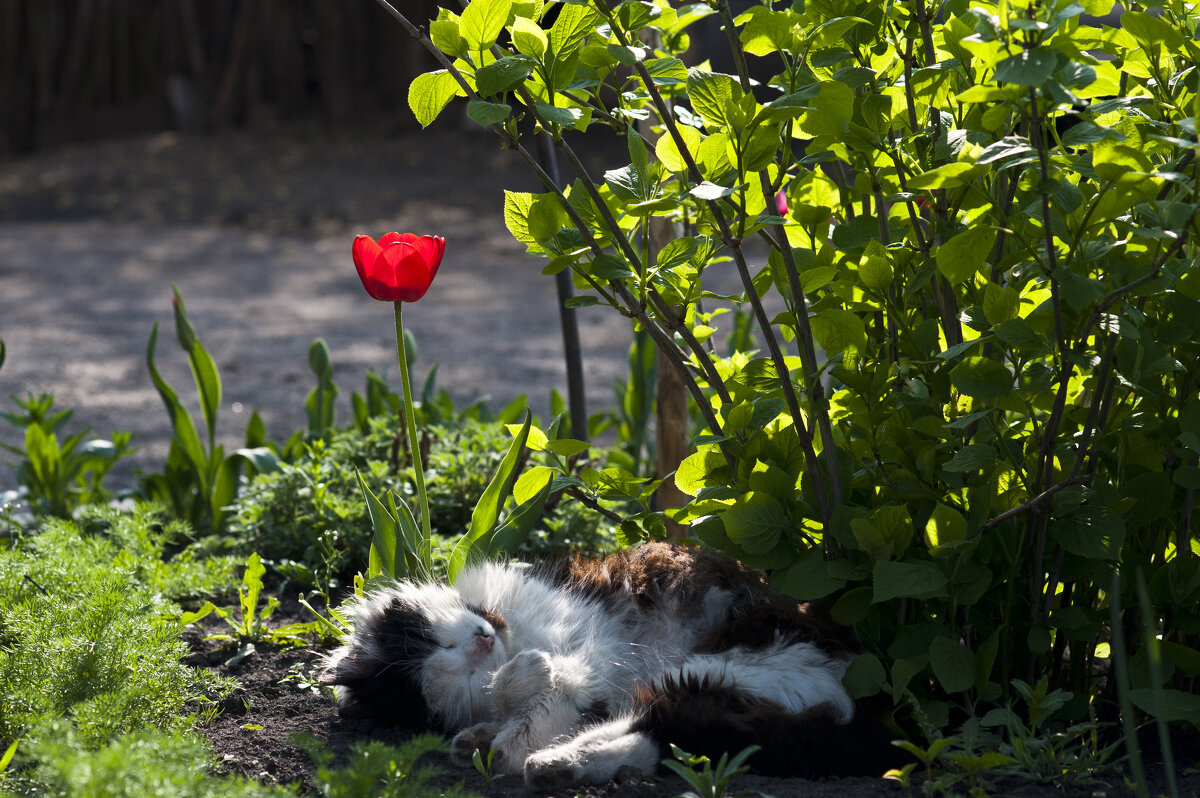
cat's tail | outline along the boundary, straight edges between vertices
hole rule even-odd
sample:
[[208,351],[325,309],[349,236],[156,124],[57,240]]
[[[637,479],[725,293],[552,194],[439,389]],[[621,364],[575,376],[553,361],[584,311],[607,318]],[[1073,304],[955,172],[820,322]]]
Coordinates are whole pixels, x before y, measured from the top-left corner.
[[648,736],[658,744],[664,758],[671,757],[670,744],[694,755],[704,755],[715,761],[724,753],[732,755],[754,744],[761,747],[748,761],[753,771],[766,775],[814,778],[826,776],[881,776],[889,769],[907,762],[904,753],[894,746],[883,722],[883,707],[872,701],[860,701],[851,720],[842,723],[842,711],[830,703],[820,703],[799,713],[788,712],[771,701],[756,697],[734,687],[699,676],[678,676],[652,688],[640,688],[636,696],[632,731]]

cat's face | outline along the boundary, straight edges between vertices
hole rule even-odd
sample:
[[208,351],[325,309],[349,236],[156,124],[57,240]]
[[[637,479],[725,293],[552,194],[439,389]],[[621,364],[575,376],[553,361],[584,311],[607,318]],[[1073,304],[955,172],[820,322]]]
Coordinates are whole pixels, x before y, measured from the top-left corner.
[[343,686],[340,695],[343,708],[413,727],[437,726],[450,731],[492,718],[494,707],[486,689],[492,673],[508,659],[508,628],[499,614],[466,603],[456,591],[441,585],[402,583],[359,603],[351,614],[356,630],[354,643],[335,652],[326,663],[324,682]]
[[427,704],[448,728],[458,728],[491,718],[493,707],[485,688],[493,674],[508,658],[508,632],[506,624],[499,615],[468,604],[452,591],[440,591],[439,601],[423,607],[429,623],[429,635],[436,644],[422,664],[420,675],[421,690]]

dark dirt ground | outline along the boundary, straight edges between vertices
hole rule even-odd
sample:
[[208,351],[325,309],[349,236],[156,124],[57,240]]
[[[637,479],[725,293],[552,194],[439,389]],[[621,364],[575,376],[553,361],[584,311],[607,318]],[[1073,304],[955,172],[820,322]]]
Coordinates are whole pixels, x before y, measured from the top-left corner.
[[[366,298],[351,266],[350,243],[354,234],[403,230],[447,236],[446,259],[428,296],[404,316],[422,346],[416,373],[440,361],[439,382],[461,402],[488,395],[496,408],[525,392],[537,413],[546,413],[549,390],[564,385],[556,302],[552,282],[503,228],[502,189],[540,190],[516,159],[485,134],[447,124],[422,134],[398,133],[383,122],[345,133],[305,124],[267,131],[184,136],[168,133],[88,144],[0,163],[0,334],[9,352],[0,374],[0,395],[49,392],[75,415],[68,433],[90,425],[98,436],[129,429],[141,450],[110,477],[111,488],[130,484],[134,469],[161,468],[170,437],[169,423],[145,367],[145,345],[153,323],[160,323],[159,367],[186,402],[192,398],[192,380],[173,338],[170,285],[178,284],[200,337],[215,358],[225,384],[219,439],[236,447],[251,410],[262,413],[271,438],[281,440],[304,423],[303,400],[314,383],[305,358],[311,340],[324,336],[331,348],[344,419],[350,390],[361,390],[365,368],[395,375],[391,308]],[[234,668],[223,664],[232,653],[189,629],[193,663],[235,677],[242,687],[217,718],[199,728],[213,743],[223,768],[252,777],[313,788],[311,761],[287,739],[295,731],[311,732],[339,753],[357,739],[400,742],[409,732],[339,717],[327,694],[305,685],[321,652],[259,645],[257,654]],[[612,404],[611,382],[624,372],[629,336],[628,322],[601,309],[587,309],[580,316],[591,411]],[[897,795],[899,786],[879,779],[814,781],[742,777],[734,787],[784,798]],[[686,789],[679,780],[617,784],[584,793],[592,798],[671,798]],[[444,785],[463,781],[469,789],[494,797],[528,794],[517,781],[505,778],[487,786],[478,774],[445,761]],[[1110,787],[1061,792],[1050,787],[1019,785],[1000,795],[1131,795],[1117,779]],[[282,621],[302,619],[291,596],[283,595]],[[1181,795],[1200,792],[1200,775],[1188,773]],[[1166,791],[1160,768],[1152,768],[1151,794]],[[19,444],[15,430],[0,423],[0,442]],[[11,469],[0,467],[0,492],[15,485]],[[1180,752],[1180,763],[1195,764],[1200,751]],[[595,164],[599,174],[617,163]]]
[[[411,735],[411,730],[383,725],[369,719],[339,717],[330,692],[313,683],[324,650],[317,648],[285,648],[259,643],[254,654],[233,666],[225,664],[236,651],[233,645],[202,639],[214,629],[210,622],[206,632],[195,626],[184,632],[194,651],[188,664],[213,669],[238,681],[240,688],[224,702],[219,716],[198,728],[213,744],[220,766],[227,771],[271,783],[300,783],[303,793],[315,793],[314,766],[305,751],[290,740],[295,733],[308,733],[325,743],[328,750],[342,757],[355,741],[374,740],[397,746]],[[897,782],[880,778],[852,778],[815,780],[772,778],[748,774],[736,778],[728,794],[759,794],[776,798],[879,798],[907,795]],[[989,790],[988,795],[1016,798],[1132,798],[1137,794],[1117,772],[1100,773],[1095,785],[1062,789],[1052,785],[1014,781]],[[431,755],[427,760],[443,771],[430,784],[443,787],[459,784],[487,798],[524,798],[541,794],[526,789],[519,779],[509,776],[488,782],[472,768],[455,765],[446,755]],[[616,782],[600,787],[578,788],[563,794],[591,798],[678,798],[688,786],[675,776],[663,772],[658,779]],[[1175,740],[1180,797],[1200,795],[1200,738],[1191,733]],[[1148,734],[1142,743],[1147,769],[1147,784],[1150,796],[1168,795],[1166,778],[1155,740]],[[288,591],[283,591],[271,625],[311,620]],[[911,794],[923,795],[918,785]]]

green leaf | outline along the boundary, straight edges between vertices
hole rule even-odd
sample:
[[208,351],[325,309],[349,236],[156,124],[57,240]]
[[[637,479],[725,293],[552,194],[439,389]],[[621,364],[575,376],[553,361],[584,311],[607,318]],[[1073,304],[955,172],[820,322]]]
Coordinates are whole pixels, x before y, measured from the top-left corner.
[[591,446],[588,442],[566,438],[548,441],[544,448],[562,457],[572,457],[587,451]]
[[854,352],[863,352],[867,344],[866,328],[862,319],[852,311],[839,308],[829,308],[813,315],[810,320],[810,324],[814,338],[827,352],[836,353],[847,351]]
[[974,472],[989,468],[997,461],[998,455],[994,447],[986,444],[972,444],[963,447],[952,456],[942,467],[947,471],[964,473],[969,472]]
[[511,10],[511,0],[472,0],[461,16],[460,31],[469,48],[474,51],[490,49],[503,30],[509,18]]
[[540,60],[545,55],[549,42],[548,36],[541,27],[531,20],[519,16],[514,19],[512,27],[512,38],[514,46],[521,54]]
[[557,473],[555,469],[544,466],[535,466],[524,471],[514,484],[513,497],[518,503],[522,503],[537,495],[545,485],[550,483]]
[[1106,180],[1117,180],[1127,175],[1145,174],[1153,171],[1153,167],[1148,157],[1139,149],[1111,140],[1097,142],[1092,149],[1093,165],[1097,175]]
[[555,237],[566,224],[568,220],[566,213],[558,196],[552,193],[536,195],[528,209],[527,221],[529,234],[540,246],[549,247]]
[[676,486],[683,493],[694,496],[703,488],[712,486],[725,484],[729,477],[728,465],[725,459],[719,452],[711,450],[703,450],[694,453],[685,458],[676,470],[674,478]]
[[791,564],[785,568],[773,571],[770,576],[770,583],[774,588],[787,595],[802,601],[810,601],[823,598],[844,587],[845,580],[831,576],[822,549],[818,547],[812,547],[801,552],[800,556]]
[[654,84],[660,86],[673,86],[686,83],[687,75],[687,68],[681,60],[675,57],[648,58],[644,65]]
[[887,677],[883,664],[875,654],[864,652],[855,657],[848,666],[842,678],[842,684],[853,699],[865,698],[877,694],[882,689]]
[[547,481],[537,493],[518,505],[487,538],[488,556],[495,557],[506,555],[511,556],[516,554],[520,545],[525,541],[533,527],[541,517],[552,488],[552,482]]
[[451,74],[446,70],[439,70],[418,75],[410,85],[408,93],[408,104],[415,117],[422,127],[429,127],[454,96],[464,96],[462,88]]
[[1168,723],[1200,724],[1200,695],[1173,689],[1157,688],[1136,688],[1129,691],[1130,700],[1141,710]]
[[735,77],[721,73],[709,72],[693,68],[688,71],[687,90],[694,111],[703,119],[710,131],[714,132],[727,122],[725,109],[727,104],[741,99],[743,93]]
[[909,190],[929,190],[954,188],[964,185],[973,175],[977,168],[974,164],[962,162],[951,162],[909,178],[908,184]]
[[985,316],[990,324],[995,325],[1018,317],[1020,306],[1020,294],[1010,286],[1002,286],[990,283],[985,287],[983,307]]
[[431,41],[442,52],[460,59],[469,54],[468,44],[461,34],[461,20],[457,17],[434,20],[429,23],[429,33]]
[[1119,560],[1125,537],[1125,523],[1120,517],[1105,509],[1083,506],[1063,518],[1051,520],[1048,530],[1048,537],[1069,553],[1092,560]]
[[548,35],[550,47],[560,61],[579,49],[588,35],[594,31],[599,21],[599,15],[587,6],[579,4],[562,4]]
[[517,469],[532,426],[532,414],[526,409],[524,422],[520,431],[515,437],[492,478],[473,510],[469,528],[455,544],[447,562],[447,577],[449,582],[453,583],[467,562],[468,556],[476,542],[493,531],[501,509],[512,491],[517,475]]
[[1164,45],[1168,53],[1183,48],[1184,40],[1181,34],[1173,27],[1161,18],[1144,12],[1126,11],[1120,15],[1120,27],[1130,34],[1139,44],[1148,49],[1158,44]]
[[939,503],[935,507],[925,527],[925,536],[927,544],[932,554],[939,555],[938,549],[965,539],[967,531],[967,521],[960,512],[945,504]]
[[511,115],[511,106],[500,103],[492,103],[477,99],[471,99],[467,105],[467,116],[483,127],[502,122]]
[[584,117],[581,109],[573,107],[567,108],[556,106],[540,101],[534,101],[534,108],[540,118],[557,125],[568,128],[574,127]]
[[[854,97],[854,90],[845,84],[837,81],[825,81],[820,83],[818,94],[807,101],[808,110],[796,123],[796,131],[805,137],[830,136],[838,136],[846,133],[853,115]],[[773,109],[779,105],[778,101],[772,104]]]
[[995,79],[999,82],[1040,88],[1049,79],[1057,66],[1058,58],[1056,50],[1038,47],[1031,50],[1023,50],[998,62],[995,68]]
[[602,253],[591,262],[588,271],[593,277],[607,281],[626,279],[634,276],[634,273],[625,260],[621,257],[612,253]]
[[[7,748],[2,756],[0,756],[0,773],[3,773],[8,768],[12,761],[18,748],[19,740],[14,740]],[[2,342],[0,342],[0,356],[2,356],[3,352]],[[2,357],[0,357],[0,364],[2,362]]]
[[706,180],[688,190],[690,194],[703,201],[712,201],[733,195],[737,191],[739,187],[725,187],[718,185]]
[[948,693],[964,692],[974,686],[975,676],[975,657],[972,651],[961,643],[948,637],[937,637],[931,642],[929,651],[931,669],[943,688]]
[[152,330],[147,349],[147,365],[153,382],[165,405],[170,418],[176,441],[193,470],[193,477],[197,482],[197,488],[201,495],[207,494],[207,459],[191,417],[171,387],[160,375],[154,360],[158,329],[157,322]]
[[[687,165],[671,135],[665,134],[660,136],[655,146],[655,154],[658,159],[668,171],[675,173],[682,173],[687,171]],[[687,150],[695,161],[703,138],[701,131],[692,127],[679,125],[678,130]]]
[[749,54],[762,57],[778,51],[792,48],[794,39],[793,28],[796,19],[793,13],[786,11],[776,11],[760,6],[754,6],[738,19],[739,23],[742,19],[749,18],[741,32],[740,39],[744,50]]
[[953,386],[963,394],[980,399],[998,399],[1009,394],[1013,386],[1013,375],[1003,363],[981,356],[972,356],[965,359],[950,372],[950,380]]
[[750,491],[721,514],[726,533],[733,542],[751,554],[764,554],[774,548],[780,536],[791,528],[791,523],[782,505],[769,493]]
[[[543,451],[547,446],[549,442],[547,435],[540,428],[530,425],[526,434],[525,446],[532,451]],[[515,438],[520,435],[525,429],[525,424],[507,423],[505,425],[507,432]],[[525,407],[522,406],[521,410],[524,411]]]
[[1044,342],[1027,322],[1019,317],[995,324],[993,331],[1005,344],[1018,350],[1030,352],[1038,350],[1044,346]]
[[911,597],[925,599],[946,597],[947,577],[935,563],[920,561],[910,562],[881,560],[874,563],[872,603],[878,603],[901,597]]
[[537,248],[540,252],[540,246],[529,230],[529,214],[537,195],[525,192],[504,191],[504,206],[503,210],[505,223],[511,235],[517,240],[532,248]]
[[532,72],[536,64],[530,58],[518,56],[506,56],[477,70],[475,76],[477,93],[483,97],[488,97],[496,95],[520,85]]

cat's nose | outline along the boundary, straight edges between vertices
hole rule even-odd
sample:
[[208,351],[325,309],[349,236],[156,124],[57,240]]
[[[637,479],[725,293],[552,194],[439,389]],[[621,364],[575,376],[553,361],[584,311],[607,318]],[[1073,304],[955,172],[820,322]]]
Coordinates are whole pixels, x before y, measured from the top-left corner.
[[477,648],[482,652],[489,653],[493,650],[495,642],[495,635],[484,633],[477,633],[475,636],[475,643]]

